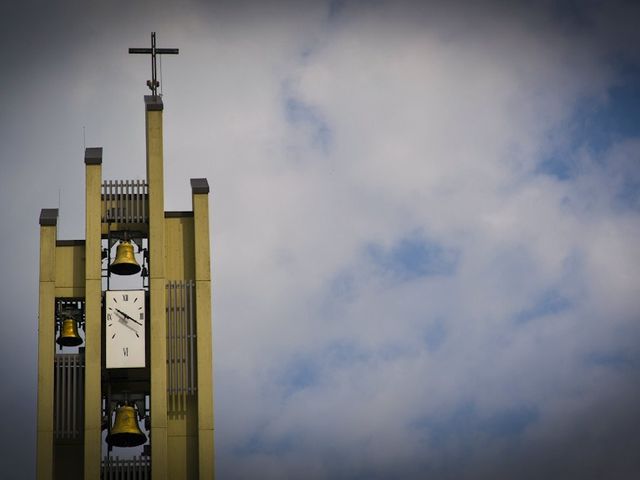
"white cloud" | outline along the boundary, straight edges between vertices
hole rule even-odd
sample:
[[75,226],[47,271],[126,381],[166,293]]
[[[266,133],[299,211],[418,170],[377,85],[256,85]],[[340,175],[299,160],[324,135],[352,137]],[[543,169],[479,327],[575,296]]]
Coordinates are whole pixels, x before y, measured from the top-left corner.
[[[428,415],[446,415],[461,402],[472,402],[481,418],[525,404],[541,412],[532,422],[549,426],[551,405],[566,402],[576,390],[586,389],[588,399],[600,398],[604,392],[590,385],[590,370],[580,362],[593,350],[617,348],[620,339],[603,340],[614,326],[637,336],[630,316],[638,307],[633,293],[636,215],[616,216],[609,205],[586,216],[567,208],[567,197],[581,208],[588,199],[580,189],[581,181],[601,185],[602,170],[568,183],[533,173],[552,145],[563,145],[575,107],[585,98],[602,96],[612,75],[588,39],[563,30],[539,12],[534,22],[492,11],[480,12],[470,24],[444,11],[435,19],[395,17],[392,6],[370,6],[348,13],[325,34],[285,79],[297,102],[323,121],[331,136],[326,153],[313,142],[313,125],[302,121],[282,141],[285,148],[296,147],[288,165],[267,166],[245,184],[244,194],[263,193],[262,214],[233,210],[245,227],[267,234],[256,239],[246,229],[229,245],[228,268],[236,270],[232,244],[244,244],[257,271],[233,287],[250,293],[256,306],[253,316],[245,308],[233,335],[242,346],[228,363],[253,369],[266,392],[255,404],[265,422],[251,422],[237,444],[256,434],[265,445],[250,454],[246,451],[223,468],[228,474],[259,460],[263,475],[277,477],[295,465],[323,463],[317,477],[391,471],[400,465],[442,464],[439,455],[419,446],[409,424]],[[392,248],[417,229],[462,253],[455,273],[395,284],[382,277],[362,252],[368,243]],[[311,383],[288,395],[271,376],[302,355],[308,355]],[[567,308],[541,313],[523,326],[514,318],[554,289],[567,299]],[[326,298],[330,282],[345,271],[352,275],[352,291],[347,300]],[[425,344],[425,331],[440,317],[446,332],[442,347],[431,354]],[[363,356],[334,365],[328,349],[344,341]],[[472,464],[493,458],[472,442]],[[238,428],[221,425],[221,436]],[[319,301],[335,306],[311,309]],[[224,283],[225,269],[216,272]],[[265,456],[279,460],[270,466]],[[223,369],[218,385],[228,376]],[[604,374],[603,384],[613,380]]]

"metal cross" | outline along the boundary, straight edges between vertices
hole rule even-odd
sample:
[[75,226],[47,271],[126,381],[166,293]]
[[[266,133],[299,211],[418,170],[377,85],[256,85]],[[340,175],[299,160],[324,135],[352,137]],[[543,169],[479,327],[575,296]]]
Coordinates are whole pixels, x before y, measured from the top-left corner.
[[163,54],[178,54],[180,49],[174,48],[156,48],[156,36],[155,32],[151,32],[151,48],[129,48],[129,54],[151,54],[152,70],[152,79],[147,81],[147,86],[151,89],[153,97],[157,97],[157,87],[160,85],[157,79],[156,72],[157,72],[156,61],[156,55]]

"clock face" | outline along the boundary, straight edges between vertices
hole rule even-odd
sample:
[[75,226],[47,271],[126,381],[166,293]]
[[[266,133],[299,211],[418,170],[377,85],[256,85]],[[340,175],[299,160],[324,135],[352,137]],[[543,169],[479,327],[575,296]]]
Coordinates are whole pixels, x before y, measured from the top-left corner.
[[107,290],[105,301],[105,318],[106,368],[140,368],[145,367],[145,325],[146,321],[145,290]]

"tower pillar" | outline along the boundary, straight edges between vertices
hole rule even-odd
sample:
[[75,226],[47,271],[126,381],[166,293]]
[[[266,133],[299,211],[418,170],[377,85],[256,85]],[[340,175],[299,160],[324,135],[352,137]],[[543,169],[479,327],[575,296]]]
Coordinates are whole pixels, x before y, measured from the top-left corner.
[[86,187],[86,207],[85,228],[86,232],[85,255],[85,334],[85,403],[84,434],[84,479],[100,479],[102,420],[101,363],[102,355],[102,316],[101,301],[102,297],[101,256],[101,193],[102,171],[102,148],[86,148],[85,153]]
[[194,246],[195,268],[196,312],[197,348],[198,416],[199,476],[204,479],[214,478],[214,428],[213,383],[212,328],[211,307],[211,277],[209,223],[209,186],[206,178],[191,179],[193,209],[194,215]]
[[151,384],[150,405],[152,448],[152,469],[154,480],[163,480],[167,478],[168,467],[167,412],[167,372],[165,260],[164,190],[163,167],[163,104],[161,98],[156,96],[145,96],[146,115],[147,178],[149,187],[149,241],[150,289],[150,336]]
[[37,427],[37,448],[36,479],[41,480],[49,480],[53,479],[54,443],[53,423],[54,419],[54,344],[50,339],[54,338],[55,332],[54,314],[55,310],[55,257],[57,230],[58,209],[42,209],[40,217],[40,269],[39,277],[38,358]]

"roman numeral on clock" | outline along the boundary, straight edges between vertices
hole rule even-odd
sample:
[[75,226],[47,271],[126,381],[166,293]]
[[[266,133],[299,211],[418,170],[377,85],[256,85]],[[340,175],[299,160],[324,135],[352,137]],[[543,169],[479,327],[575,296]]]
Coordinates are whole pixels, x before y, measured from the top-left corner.
[[128,357],[128,347],[123,347],[123,355],[126,357]]

